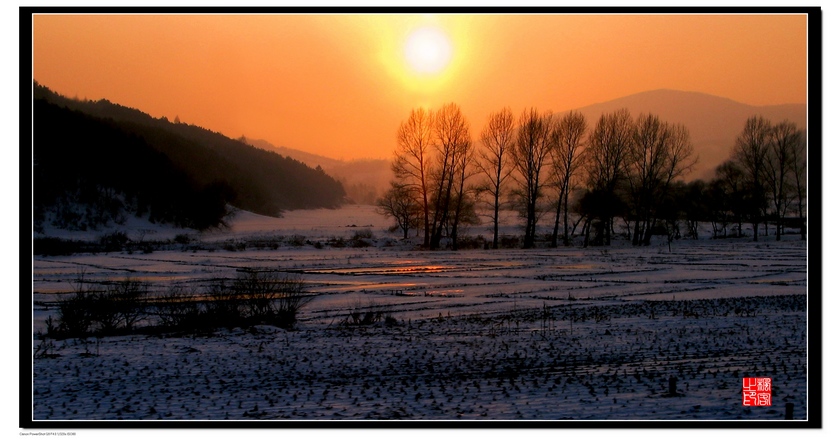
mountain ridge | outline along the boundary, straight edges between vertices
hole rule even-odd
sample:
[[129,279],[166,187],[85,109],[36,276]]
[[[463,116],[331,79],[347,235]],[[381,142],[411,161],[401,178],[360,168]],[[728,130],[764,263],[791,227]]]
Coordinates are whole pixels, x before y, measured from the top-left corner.
[[329,175],[341,182],[349,200],[355,203],[372,205],[376,203],[376,199],[386,191],[392,178],[390,164],[390,160],[369,158],[361,158],[349,160],[336,159],[317,154],[282,146],[276,146],[265,139],[253,139],[243,136],[240,140],[255,147],[290,157],[311,167],[320,167]]
[[[585,115],[590,128],[594,126],[602,114],[626,107],[634,118],[643,113],[653,113],[666,122],[684,124],[689,131],[699,161],[692,171],[685,176],[686,180],[713,178],[715,167],[728,159],[736,140],[748,118],[754,115],[761,115],[775,123],[786,119],[795,123],[801,128],[806,128],[807,116],[807,104],[787,103],[767,105],[751,105],[725,97],[702,92],[660,88],[636,93],[564,111],[561,115],[575,109]],[[247,138],[247,142],[257,147],[277,152],[303,162],[312,167],[319,165],[332,176],[344,165],[363,160],[341,160],[283,146],[275,146],[270,141]],[[369,160],[383,162],[382,169],[389,169],[389,160]],[[387,186],[387,180],[380,180],[378,187]],[[484,121],[475,127],[483,127]],[[334,176],[341,180],[343,176]]]
[[626,107],[634,118],[644,113],[651,113],[660,117],[663,121],[683,124],[689,131],[695,152],[700,157],[697,166],[686,176],[686,180],[712,178],[716,166],[728,159],[736,140],[748,118],[754,115],[760,115],[776,123],[787,119],[804,129],[807,122],[807,105],[793,103],[758,106],[742,103],[729,98],[700,92],[669,89],[655,89],[625,96],[607,101],[573,109],[584,114],[590,127],[594,126],[601,115]]

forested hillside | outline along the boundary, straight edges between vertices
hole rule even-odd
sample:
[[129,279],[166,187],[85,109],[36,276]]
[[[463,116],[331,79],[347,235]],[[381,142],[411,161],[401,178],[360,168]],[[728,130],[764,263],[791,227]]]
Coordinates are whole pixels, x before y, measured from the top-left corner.
[[120,221],[130,215],[145,217],[153,221],[200,229],[221,225],[228,205],[265,215],[278,216],[283,210],[340,206],[344,196],[342,185],[319,169],[313,169],[296,160],[250,146],[200,127],[153,118],[145,113],[103,100],[94,102],[67,99],[36,83],[33,117],[34,193],[36,227],[46,221],[63,228],[86,229]]

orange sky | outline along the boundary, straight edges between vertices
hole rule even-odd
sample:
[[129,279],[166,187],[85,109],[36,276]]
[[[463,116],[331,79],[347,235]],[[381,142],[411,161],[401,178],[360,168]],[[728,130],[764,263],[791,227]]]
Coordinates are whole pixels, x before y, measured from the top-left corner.
[[[753,105],[806,103],[806,17],[769,15],[365,15],[37,15],[33,21],[33,76],[38,82],[69,97],[110,100],[151,114],[194,124],[234,137],[246,136],[339,159],[392,157],[397,129],[413,107],[457,103],[465,113],[476,137],[489,114],[509,105],[516,114],[531,106],[544,110],[563,111],[648,90],[664,88],[709,93]],[[451,63],[438,75],[413,73],[403,55],[404,42],[412,30],[422,26],[438,27],[449,37],[452,53]]]

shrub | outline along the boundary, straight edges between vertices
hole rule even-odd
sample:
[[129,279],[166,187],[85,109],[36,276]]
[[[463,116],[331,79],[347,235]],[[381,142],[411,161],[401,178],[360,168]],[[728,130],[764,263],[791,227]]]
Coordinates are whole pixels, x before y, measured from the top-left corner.
[[352,237],[353,240],[371,239],[375,238],[370,228],[366,228],[364,229],[355,231]]
[[177,234],[173,239],[175,243],[183,245],[187,245],[193,242],[195,240],[194,239],[191,235],[187,234]]
[[209,327],[233,327],[240,326],[242,321],[242,314],[238,300],[233,289],[228,286],[226,280],[219,280],[217,283],[211,286],[206,294],[206,300],[204,303],[203,323]]
[[145,316],[145,297],[148,290],[147,285],[131,278],[127,278],[118,282],[111,282],[106,285],[105,290],[94,294],[91,305],[92,320],[95,325],[95,331],[101,334],[113,334],[123,331],[131,331],[138,322]]
[[52,358],[56,358],[60,356],[59,354],[55,353],[55,345],[53,341],[47,338],[43,338],[40,342],[35,348],[33,352],[33,356],[35,359]]
[[121,251],[128,243],[129,239],[126,233],[122,231],[116,231],[110,234],[104,235],[100,238],[100,244],[105,252]]
[[268,317],[272,311],[272,304],[275,296],[278,290],[278,281],[272,274],[267,272],[253,271],[248,270],[240,273],[233,283],[233,289],[238,298],[242,299],[249,317],[253,317],[258,319]]
[[127,278],[121,281],[111,284],[104,295],[114,306],[118,320],[118,324],[122,329],[129,330],[134,329],[135,325],[145,317],[145,312],[146,297],[149,289],[148,284],[131,278]]
[[519,236],[501,236],[499,239],[499,247],[505,249],[516,248],[520,248],[520,240]]
[[328,240],[328,245],[334,248],[343,248],[347,245],[343,237],[333,237]]
[[275,270],[250,270],[240,273],[234,283],[234,290],[243,302],[247,312],[247,318],[250,324],[265,323],[284,328],[290,328],[294,326],[297,320],[297,315],[301,308],[313,299],[303,294],[305,284],[299,276],[291,276]]
[[297,321],[297,316],[301,309],[314,299],[304,295],[305,283],[300,276],[286,276],[281,280],[279,296],[275,303],[275,311],[274,324],[280,327],[287,328],[293,327]]
[[89,288],[89,284],[81,274],[75,282],[73,294],[58,301],[58,316],[57,323],[53,324],[51,318],[48,324],[48,333],[67,338],[84,338],[94,333],[104,335],[133,330],[135,326],[145,315],[145,298],[147,291],[147,285],[127,277],[124,281],[108,283],[104,290],[94,291]]
[[458,248],[463,250],[468,249],[485,249],[487,243],[483,236],[463,236],[458,239]]
[[58,302],[58,318],[54,324],[51,316],[47,322],[47,336],[57,338],[82,338],[92,335],[111,335],[137,330],[140,323],[145,321],[149,326],[145,330],[168,330],[186,332],[197,332],[224,327],[230,328],[267,324],[289,329],[295,325],[300,310],[313,299],[304,293],[305,284],[300,276],[291,276],[276,270],[249,270],[241,272],[231,283],[228,279],[220,279],[210,286],[205,293],[199,295],[194,288],[175,286],[164,295],[153,297],[148,296],[148,284],[129,278],[116,282],[102,283],[106,287],[99,291],[92,291],[83,276],[79,277],[74,285],[74,292]]
[[61,299],[58,303],[58,315],[57,324],[55,328],[59,335],[65,337],[84,337],[88,335],[93,325],[96,295],[88,290],[87,283],[84,278],[84,274],[81,274],[75,281],[73,293],[69,297]]
[[304,236],[300,235],[294,235],[289,238],[288,239],[288,244],[292,246],[299,247],[300,247],[306,244],[306,239]]
[[106,335],[115,334],[118,329],[120,324],[118,306],[117,302],[110,297],[108,293],[100,293],[93,296],[91,307],[91,311],[95,332],[100,335]]
[[376,324],[385,319],[386,325],[396,324],[396,319],[391,316],[389,307],[377,304],[372,301],[366,306],[363,306],[358,298],[350,307],[348,313],[340,324],[346,326],[367,326]]
[[230,252],[242,251],[246,251],[246,243],[243,241],[235,240],[231,240],[225,242],[222,246],[223,249]]
[[364,248],[372,246],[372,243],[367,240],[363,239],[352,239],[350,243],[353,248]]
[[159,326],[170,329],[179,330],[195,330],[200,328],[203,319],[199,301],[194,288],[181,286],[175,286],[170,288],[166,294],[155,299],[153,308],[154,314],[157,318]]

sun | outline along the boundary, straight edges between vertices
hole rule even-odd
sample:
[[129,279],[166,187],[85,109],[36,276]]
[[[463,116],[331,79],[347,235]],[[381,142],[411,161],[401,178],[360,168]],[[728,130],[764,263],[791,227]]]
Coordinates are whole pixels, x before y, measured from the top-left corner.
[[443,71],[450,63],[452,56],[452,47],[448,37],[443,31],[435,27],[422,27],[413,31],[406,40],[404,46],[404,57],[411,69],[418,74],[437,74]]

